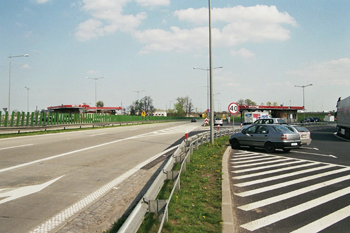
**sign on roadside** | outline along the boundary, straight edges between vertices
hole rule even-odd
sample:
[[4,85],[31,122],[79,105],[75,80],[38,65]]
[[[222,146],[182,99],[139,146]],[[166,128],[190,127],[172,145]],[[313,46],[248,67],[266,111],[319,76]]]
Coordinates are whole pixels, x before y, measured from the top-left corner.
[[228,107],[228,111],[232,114],[236,114],[239,110],[239,107],[237,103],[231,102],[233,103],[230,103]]

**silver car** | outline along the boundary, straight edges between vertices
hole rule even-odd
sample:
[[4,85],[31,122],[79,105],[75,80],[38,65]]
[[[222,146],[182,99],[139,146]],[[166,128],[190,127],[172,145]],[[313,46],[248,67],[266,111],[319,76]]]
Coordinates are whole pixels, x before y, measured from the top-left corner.
[[269,153],[273,152],[277,149],[281,149],[285,152],[288,152],[292,149],[298,148],[301,146],[301,142],[299,134],[291,131],[285,127],[281,125],[273,124],[253,124],[239,133],[231,134],[229,141],[233,149],[238,149],[242,146],[248,146],[252,148],[257,147],[262,147]]
[[300,136],[302,146],[303,145],[310,145],[312,140],[310,131],[306,128],[301,126],[293,125],[286,125],[285,127],[289,129],[293,132],[295,132],[299,134]]

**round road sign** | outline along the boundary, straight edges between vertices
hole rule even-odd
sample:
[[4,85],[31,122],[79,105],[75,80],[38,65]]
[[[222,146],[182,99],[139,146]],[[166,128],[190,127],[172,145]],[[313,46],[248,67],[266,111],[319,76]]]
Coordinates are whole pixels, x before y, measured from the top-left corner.
[[236,114],[239,110],[239,108],[238,104],[233,102],[234,103],[230,103],[228,107],[228,111],[232,114]]

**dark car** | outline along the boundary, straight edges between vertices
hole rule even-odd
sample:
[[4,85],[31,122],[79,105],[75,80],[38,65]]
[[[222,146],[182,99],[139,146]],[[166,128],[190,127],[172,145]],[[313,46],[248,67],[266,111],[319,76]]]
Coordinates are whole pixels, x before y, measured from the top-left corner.
[[308,117],[304,119],[300,122],[303,123],[318,122],[322,121],[321,120],[320,118],[316,117]]
[[288,152],[292,149],[299,148],[301,145],[300,135],[297,133],[291,131],[285,127],[281,125],[273,124],[254,124],[238,133],[232,134],[229,140],[232,149],[238,149],[242,146],[248,146],[252,148],[257,147],[262,147],[269,153],[273,152],[277,149],[281,149],[285,152]]
[[191,122],[196,122],[196,120],[197,119],[193,118],[192,117]]

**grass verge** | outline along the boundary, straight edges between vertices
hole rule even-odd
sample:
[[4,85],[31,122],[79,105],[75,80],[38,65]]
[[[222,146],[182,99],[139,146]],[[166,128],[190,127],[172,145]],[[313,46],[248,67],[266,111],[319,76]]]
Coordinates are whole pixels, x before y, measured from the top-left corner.
[[[174,193],[169,206],[169,220],[164,226],[162,232],[184,232],[189,233],[210,232],[217,233],[222,232],[222,220],[221,215],[222,193],[221,189],[222,175],[222,156],[228,145],[228,141],[229,135],[216,139],[214,145],[208,143],[204,144],[196,151],[191,155],[191,162],[186,165],[187,170],[181,174],[181,187],[179,191]],[[157,232],[160,225],[157,214],[148,214],[139,229],[138,233],[148,233]],[[158,195],[158,199],[168,199],[173,185],[173,181],[167,181]],[[179,163],[173,170],[179,170]]]

